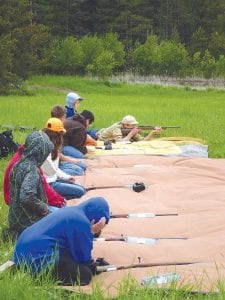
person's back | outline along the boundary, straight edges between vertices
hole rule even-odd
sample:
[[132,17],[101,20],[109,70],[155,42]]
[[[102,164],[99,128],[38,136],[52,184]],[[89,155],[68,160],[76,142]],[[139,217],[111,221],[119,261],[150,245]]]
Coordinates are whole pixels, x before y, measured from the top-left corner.
[[[87,153],[87,149],[85,145],[86,140],[87,136],[86,129],[86,123],[85,118],[78,114],[75,114],[72,118],[67,118],[64,122],[64,127],[66,130],[66,132],[64,136],[63,146],[69,146],[73,147],[79,151],[80,151],[82,155]],[[62,154],[71,156],[70,155],[64,152],[64,148],[63,147]]]
[[[67,207],[63,208],[59,211],[49,215],[25,230],[18,239],[14,253],[14,261],[18,267],[25,265],[30,268],[31,273],[38,273],[44,269],[56,265],[62,260],[64,263],[64,270],[58,270],[63,272],[64,280],[70,276],[66,273],[71,271],[71,279],[76,277],[77,269],[78,265],[85,265],[84,267],[88,267],[92,260],[91,252],[93,247],[93,235],[91,228],[93,222],[98,223],[104,217],[107,224],[109,220],[109,207],[107,202],[102,197],[95,197],[97,198],[92,198],[76,206]],[[88,284],[91,278],[88,274],[88,278],[84,278],[83,283]],[[72,264],[73,270],[70,270],[69,263]]]
[[114,142],[116,142],[122,140],[123,137],[121,129],[122,125],[121,122],[117,122],[106,128],[103,128],[98,131],[98,139],[102,141],[104,141],[108,140]]
[[10,229],[13,236],[21,233],[25,228],[34,223],[48,213],[48,209],[46,196],[39,170],[40,166],[54,147],[45,133],[39,132],[33,132],[26,138],[25,147],[21,159],[13,167],[10,173],[9,181],[10,201],[9,213],[8,218]]

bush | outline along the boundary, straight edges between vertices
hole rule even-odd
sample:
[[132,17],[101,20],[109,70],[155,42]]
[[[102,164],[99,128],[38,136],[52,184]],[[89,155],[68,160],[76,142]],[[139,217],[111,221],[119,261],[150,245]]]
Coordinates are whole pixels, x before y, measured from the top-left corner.
[[116,64],[114,58],[114,54],[110,51],[104,50],[93,62],[93,63],[88,65],[87,67],[87,71],[93,73],[91,74],[96,75],[101,79],[106,79],[111,75],[114,68]]
[[205,78],[209,78],[213,76],[216,72],[216,62],[214,57],[210,54],[208,50],[206,50],[204,55],[200,63],[200,67],[202,71]]
[[80,41],[84,56],[83,62],[84,64],[84,68],[86,69],[88,65],[91,65],[103,51],[104,49],[103,41],[96,36],[88,36],[88,35],[83,38]]
[[107,33],[103,39],[104,50],[109,51],[112,53],[113,53],[114,59],[114,63],[113,70],[116,68],[118,68],[124,65],[125,61],[124,62],[125,56],[124,45],[119,41],[118,36],[116,33]]
[[166,40],[168,41],[163,41],[160,45],[160,53],[161,59],[160,72],[161,74],[172,75],[180,75],[180,76],[185,74],[188,64],[188,55],[187,51],[184,46],[180,43],[174,42],[176,41]]
[[155,35],[151,35],[153,36],[149,36],[145,44],[141,45],[140,45],[131,53],[132,63],[133,61],[133,66],[137,71],[138,72],[143,75],[154,74],[158,74],[159,72],[159,67],[161,63],[161,58],[158,41],[158,37]]
[[65,74],[75,74],[80,73],[83,67],[84,55],[81,45],[79,41],[72,37],[68,37],[62,40],[57,39],[53,40],[49,48],[45,52],[45,58],[47,62],[47,71],[52,73]]

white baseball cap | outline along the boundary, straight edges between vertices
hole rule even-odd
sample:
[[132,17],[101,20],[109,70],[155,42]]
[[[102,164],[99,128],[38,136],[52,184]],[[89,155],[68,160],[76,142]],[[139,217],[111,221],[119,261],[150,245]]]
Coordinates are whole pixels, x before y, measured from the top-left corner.
[[121,124],[128,124],[133,125],[138,124],[138,122],[132,115],[128,115],[124,117],[121,122],[123,123]]

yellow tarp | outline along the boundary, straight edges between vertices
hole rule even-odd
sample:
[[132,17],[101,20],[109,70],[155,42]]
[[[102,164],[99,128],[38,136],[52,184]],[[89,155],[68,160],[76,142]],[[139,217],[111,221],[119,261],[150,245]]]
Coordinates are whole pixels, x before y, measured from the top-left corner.
[[[174,141],[168,141],[155,140],[151,141],[144,141],[129,143],[113,143],[112,146],[112,150],[106,150],[104,149],[105,147],[103,142],[99,141],[98,140],[97,147],[97,148],[92,146],[88,146],[89,152],[88,157],[96,156],[115,155],[130,155],[134,154],[147,155],[177,155],[181,153],[182,152],[179,145],[178,147]],[[101,149],[98,148],[103,148]]]

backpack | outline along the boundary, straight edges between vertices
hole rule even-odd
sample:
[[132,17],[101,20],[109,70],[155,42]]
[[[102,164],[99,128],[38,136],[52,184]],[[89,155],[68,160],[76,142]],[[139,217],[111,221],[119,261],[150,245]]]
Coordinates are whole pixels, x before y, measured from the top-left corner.
[[0,158],[6,157],[10,154],[15,153],[18,149],[19,145],[13,140],[13,137],[12,130],[8,130],[1,133],[0,134]]

